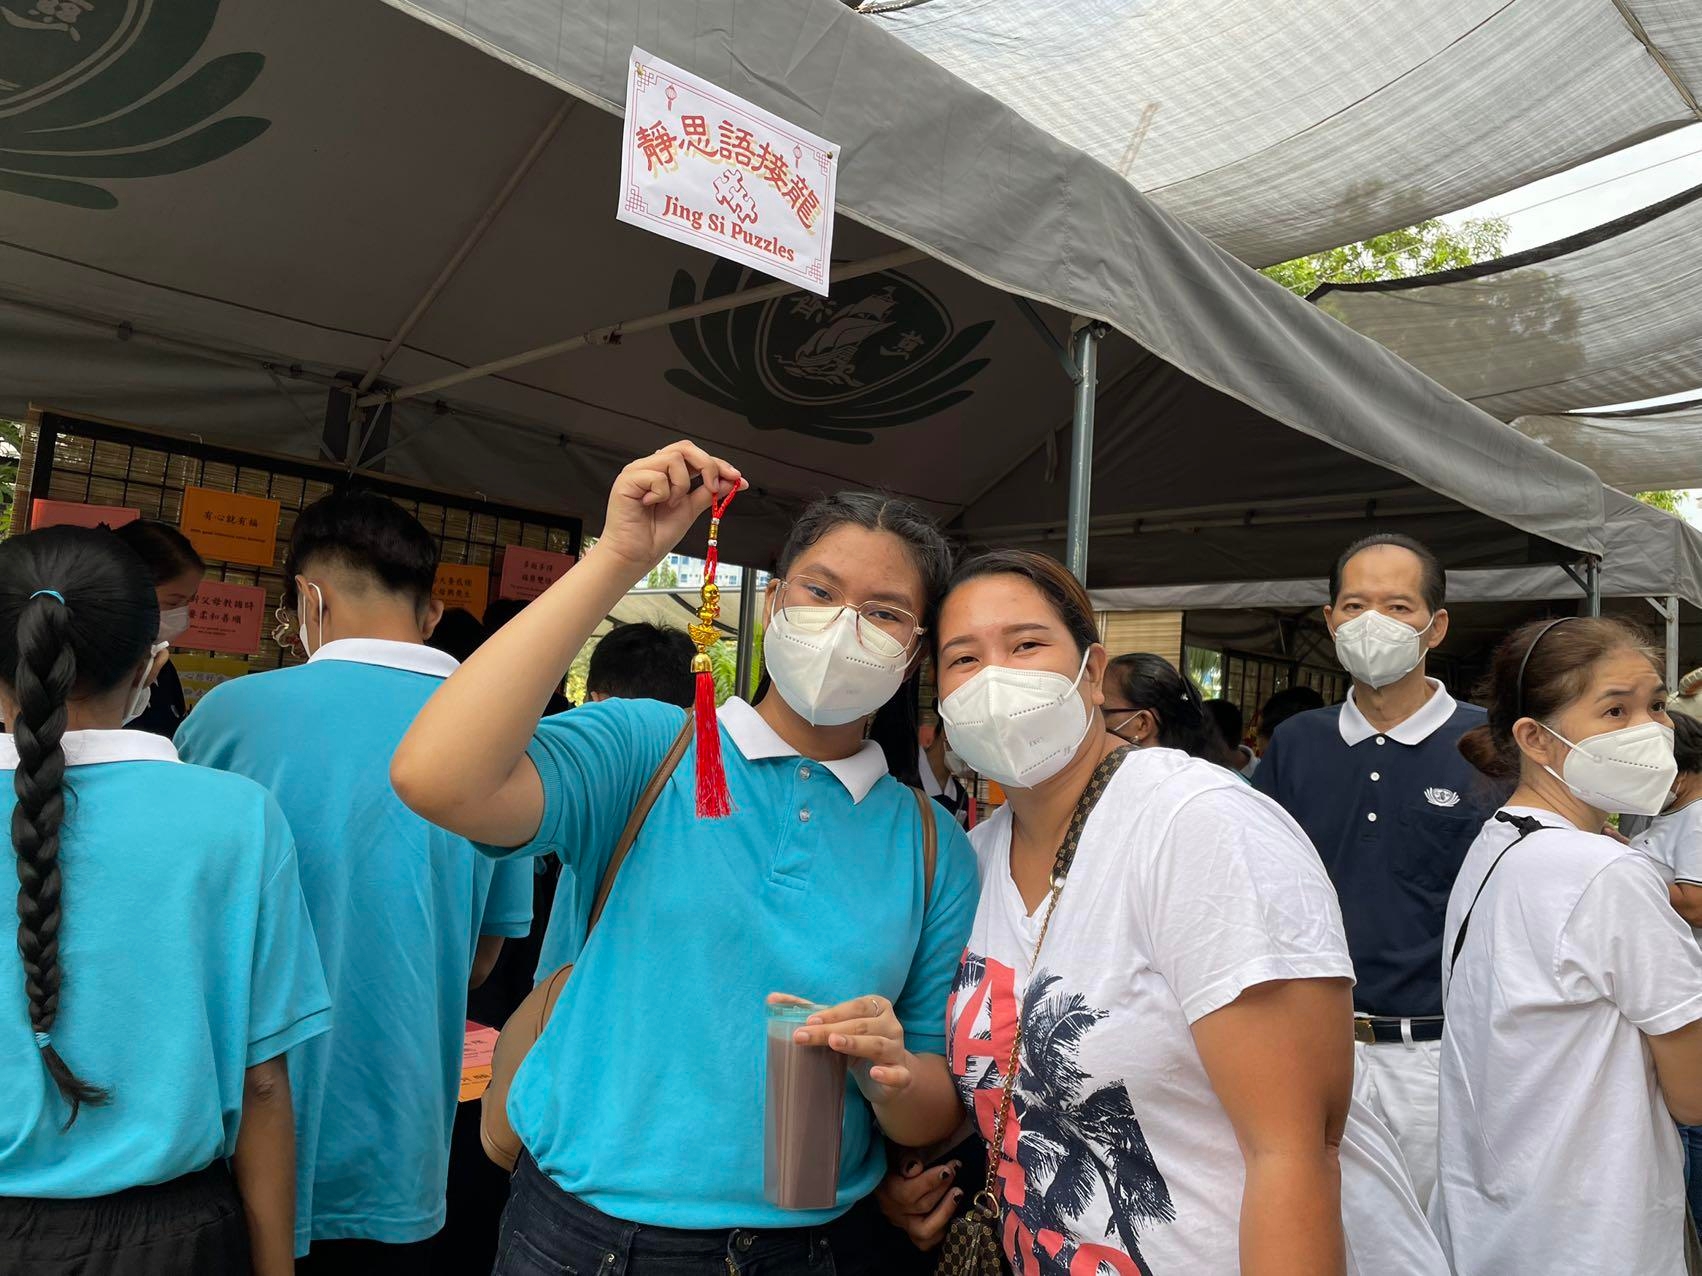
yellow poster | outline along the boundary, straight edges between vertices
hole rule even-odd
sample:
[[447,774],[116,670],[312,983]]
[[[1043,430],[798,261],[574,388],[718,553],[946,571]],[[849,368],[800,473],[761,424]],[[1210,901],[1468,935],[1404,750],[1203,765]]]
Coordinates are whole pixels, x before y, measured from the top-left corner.
[[203,557],[229,563],[266,567],[274,564],[280,503],[270,499],[191,486],[185,489],[179,528]]
[[248,661],[229,657],[174,653],[171,661],[178,673],[182,686],[186,711],[193,710],[201,697],[224,681],[247,674],[252,670]]

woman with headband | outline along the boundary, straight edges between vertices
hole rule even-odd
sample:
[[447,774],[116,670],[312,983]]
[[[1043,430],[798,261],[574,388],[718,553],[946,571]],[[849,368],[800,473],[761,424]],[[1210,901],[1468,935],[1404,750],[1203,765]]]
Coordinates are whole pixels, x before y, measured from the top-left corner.
[[1702,949],[1669,902],[1667,886],[1652,860],[1602,831],[1610,813],[1658,814],[1677,775],[1665,689],[1653,654],[1633,628],[1609,618],[1568,618],[1528,625],[1507,638],[1494,657],[1487,690],[1488,723],[1461,737],[1460,750],[1487,777],[1517,786],[1468,851],[1449,900],[1443,944],[1445,1023],[1441,1060],[1439,1178],[1430,1213],[1457,1276],[1507,1276],[1565,1271],[1684,1276],[1687,1229],[1681,1147],[1674,1123],[1702,1120]]

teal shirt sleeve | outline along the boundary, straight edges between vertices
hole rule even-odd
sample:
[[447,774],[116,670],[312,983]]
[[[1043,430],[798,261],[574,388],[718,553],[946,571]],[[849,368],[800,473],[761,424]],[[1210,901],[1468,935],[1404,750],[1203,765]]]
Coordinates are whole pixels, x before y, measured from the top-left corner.
[[331,1028],[331,1006],[323,967],[300,882],[295,847],[283,813],[269,794],[265,800],[265,868],[259,903],[250,985],[251,997],[246,1065],[251,1067],[278,1056]]
[[973,925],[980,889],[977,859],[969,841],[950,814],[937,803],[929,801],[939,836],[933,891],[917,950],[895,1012],[905,1030],[906,1046],[913,1054],[946,1054],[946,1022],[948,998]]
[[534,869],[532,859],[521,858],[501,861],[495,864],[480,926],[480,935],[520,938],[528,935],[532,926]]
[[[580,881],[598,882],[624,825],[645,785],[682,727],[686,716],[680,708],[655,701],[618,699],[591,704],[541,721],[527,752],[540,777],[545,805],[540,826],[532,841],[516,849],[480,845],[481,852],[498,857],[531,856],[555,852]],[[683,768],[693,765],[690,749],[679,765]]]

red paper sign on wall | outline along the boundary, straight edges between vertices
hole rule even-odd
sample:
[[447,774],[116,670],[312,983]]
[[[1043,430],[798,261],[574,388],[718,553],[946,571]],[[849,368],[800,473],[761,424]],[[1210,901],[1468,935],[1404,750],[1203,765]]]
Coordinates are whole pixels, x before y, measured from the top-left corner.
[[173,644],[178,647],[253,656],[259,651],[266,610],[266,591],[260,587],[205,580],[189,604],[190,627]]
[[116,528],[140,519],[139,511],[132,508],[62,501],[42,498],[33,500],[31,505],[30,528],[34,530],[57,525],[68,525],[92,528],[103,526]]
[[500,598],[530,601],[541,594],[575,564],[575,556],[511,545],[503,548],[498,593]]

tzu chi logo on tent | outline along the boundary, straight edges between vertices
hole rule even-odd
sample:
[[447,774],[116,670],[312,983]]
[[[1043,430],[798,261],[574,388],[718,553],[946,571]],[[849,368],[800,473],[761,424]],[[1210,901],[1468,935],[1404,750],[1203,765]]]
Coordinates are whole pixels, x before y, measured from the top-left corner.
[[838,148],[710,83],[634,48],[628,82],[618,219],[733,260],[825,296],[828,292]]

